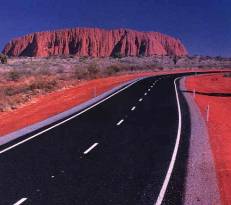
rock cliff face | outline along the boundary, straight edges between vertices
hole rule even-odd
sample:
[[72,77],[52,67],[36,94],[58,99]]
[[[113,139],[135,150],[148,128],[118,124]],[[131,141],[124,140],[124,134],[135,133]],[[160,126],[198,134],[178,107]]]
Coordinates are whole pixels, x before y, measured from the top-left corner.
[[9,56],[20,56],[41,57],[45,57],[55,55],[65,55],[88,56],[97,57],[120,56],[141,56],[164,55],[170,55],[183,56],[187,55],[187,51],[182,43],[178,39],[156,32],[142,32],[126,29],[107,30],[94,28],[77,28],[75,29],[66,29],[48,32],[40,32],[27,35],[13,40],[7,44],[3,50],[3,53]]

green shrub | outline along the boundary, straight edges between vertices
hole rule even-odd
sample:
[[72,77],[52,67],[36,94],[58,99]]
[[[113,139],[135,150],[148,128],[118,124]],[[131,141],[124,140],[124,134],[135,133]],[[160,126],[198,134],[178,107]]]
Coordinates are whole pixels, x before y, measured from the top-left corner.
[[87,62],[85,61],[89,58],[85,56],[84,56],[79,58],[79,62]]
[[114,58],[120,58],[118,59],[122,58],[122,54],[118,51],[116,52],[111,56]]
[[7,56],[1,53],[0,54],[0,60],[2,64],[7,64]]

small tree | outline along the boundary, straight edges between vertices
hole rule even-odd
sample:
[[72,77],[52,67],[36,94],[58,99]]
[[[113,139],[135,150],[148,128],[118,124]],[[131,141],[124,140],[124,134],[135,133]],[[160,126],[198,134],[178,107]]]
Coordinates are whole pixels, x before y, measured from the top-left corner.
[[1,53],[0,54],[0,60],[2,64],[7,64],[7,56]]
[[118,51],[116,52],[111,56],[114,58],[122,58],[122,54]]
[[8,75],[8,79],[13,81],[17,81],[20,77],[20,73],[16,70],[13,70],[9,72]]
[[121,70],[120,69],[119,67],[115,65],[110,65],[112,66],[108,66],[106,69],[106,74],[108,75],[112,75],[117,73]]
[[99,71],[98,67],[96,63],[94,63],[90,64],[87,68],[88,74],[90,79],[91,78],[92,80],[92,78],[96,78],[98,73],[99,73]]
[[180,58],[178,56],[174,55],[173,57],[173,61],[175,65],[176,65],[178,61]]

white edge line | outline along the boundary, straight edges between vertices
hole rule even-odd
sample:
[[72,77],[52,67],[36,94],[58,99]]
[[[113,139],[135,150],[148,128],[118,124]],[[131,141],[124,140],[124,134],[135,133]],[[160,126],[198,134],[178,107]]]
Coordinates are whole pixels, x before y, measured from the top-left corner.
[[136,108],[136,106],[133,106],[131,109],[133,112]]
[[124,122],[124,119],[121,119],[116,125],[118,126]]
[[96,147],[99,143],[95,143],[85,151],[84,152],[85,156],[87,154]]
[[23,198],[21,199],[12,205],[19,205],[26,201],[27,199],[28,198]]
[[93,108],[105,101],[109,99],[119,93],[123,91],[131,86],[136,83],[145,78],[141,78],[121,89],[105,98],[89,107],[67,119],[52,126],[30,137],[15,144],[0,151],[0,154],[4,154],[3,153],[12,149],[32,139],[50,130],[71,120]]
[[170,180],[171,175],[173,170],[176,159],[177,153],[178,151],[181,134],[182,121],[181,112],[180,104],[179,99],[176,83],[176,81],[181,77],[174,79],[174,83],[175,89],[177,102],[178,112],[178,128],[176,140],[174,150],[172,156],[167,173],[166,175],[161,189],[156,202],[155,205],[161,205],[164,198],[164,196],[166,192],[168,184]]

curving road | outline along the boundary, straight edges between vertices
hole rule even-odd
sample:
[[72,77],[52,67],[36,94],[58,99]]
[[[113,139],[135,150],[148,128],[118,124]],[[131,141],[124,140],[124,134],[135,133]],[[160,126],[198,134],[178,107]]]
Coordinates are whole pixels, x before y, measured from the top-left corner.
[[[1,149],[0,160],[0,205],[21,204],[76,205],[129,205],[180,204],[182,199],[186,160],[187,160],[188,144],[187,134],[190,130],[188,116],[183,114],[182,127],[180,128],[181,138],[178,142],[179,148],[176,144],[177,136],[179,137],[179,108],[177,101],[174,80],[182,74],[146,78],[137,82],[89,110],[52,129],[45,131],[34,138],[16,146],[14,141]],[[181,108],[187,114],[187,108],[182,97],[179,92]],[[175,158],[173,153],[175,148]]]

